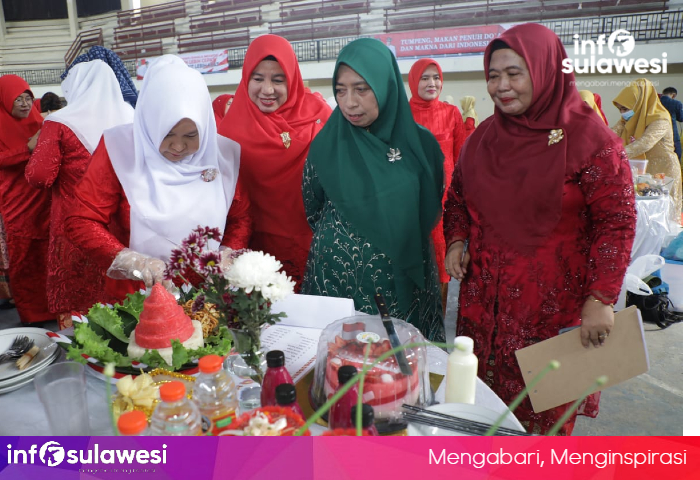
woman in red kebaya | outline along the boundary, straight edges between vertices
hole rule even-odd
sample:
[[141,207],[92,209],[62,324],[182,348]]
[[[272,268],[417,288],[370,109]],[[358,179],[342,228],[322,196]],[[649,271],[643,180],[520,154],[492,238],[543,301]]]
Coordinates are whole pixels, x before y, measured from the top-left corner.
[[216,123],[218,127],[226,114],[227,114],[230,107],[233,101],[234,95],[232,94],[222,94],[217,97],[212,103],[212,105],[215,116]]
[[[483,121],[465,144],[445,205],[445,235],[448,245],[446,272],[461,281],[457,333],[473,338],[479,363],[478,375],[506,403],[510,403],[525,386],[515,355],[517,350],[558,335],[559,329],[580,325],[581,345],[601,347],[613,327],[613,310],[630,257],[636,222],[634,192],[629,164],[622,143],[580,99],[573,74],[564,74],[560,67],[567,54],[558,36],[544,26],[524,23],[508,30],[486,48],[484,63],[488,91],[495,104],[494,115]],[[568,404],[535,414],[528,398],[513,412],[529,432],[545,434],[566,411]],[[597,396],[589,397],[579,412],[591,416],[597,415]],[[561,433],[572,434],[576,415],[566,421]]]
[[43,119],[37,109],[33,107],[34,97],[26,81],[15,75],[2,75],[0,79],[0,208],[5,224],[9,257],[9,279],[20,320],[24,323],[35,323],[54,319],[47,306],[46,285],[46,261],[49,231],[50,192],[33,189],[25,179],[24,171],[32,151],[35,147]]
[[82,250],[107,278],[105,282],[106,290],[114,302],[123,300],[125,294],[163,280],[165,264],[171,256],[171,251],[197,227],[219,228],[224,237],[209,242],[209,248],[222,250],[246,248],[250,232],[250,222],[246,200],[234,195],[237,185],[240,147],[234,142],[217,134],[214,116],[206,83],[200,73],[188,67],[178,56],[166,55],[154,61],[147,71],[135,110],[134,122],[106,130],[94,153],[87,171],[75,191],[75,206],[69,213],[65,228],[66,236]]
[[30,184],[37,188],[50,190],[52,195],[48,264],[47,294],[50,311],[58,315],[59,326],[70,326],[71,311],[86,313],[96,299],[104,302],[104,277],[92,262],[65,237],[64,227],[67,214],[74,203],[74,189],[86,171],[92,154],[95,150],[104,131],[109,128],[133,122],[134,108],[123,100],[119,84],[111,68],[100,59],[88,62],[80,63],[71,68],[62,85],[62,90],[68,101],[68,106],[51,114],[45,119],[38,143],[25,170],[26,177]]
[[241,82],[228,113],[219,126],[221,134],[241,144],[241,181],[250,197],[253,228],[250,248],[272,255],[283,264],[283,270],[296,281],[295,292],[300,290],[312,236],[305,214],[302,196],[302,172],[311,142],[326,122],[332,111],[325,101],[313,94],[305,91],[296,57],[288,41],[276,35],[263,35],[253,41],[247,51],[243,65]]
[[[436,138],[444,155],[445,186],[450,184],[455,165],[462,147],[467,137],[461,115],[457,107],[438,100],[442,89],[443,78],[441,68],[435,60],[427,58],[414,63],[409,73],[409,85],[411,92],[410,107],[415,121],[429,130]],[[447,294],[447,288],[450,277],[445,273],[444,262],[446,248],[443,230],[442,218],[432,233],[441,285],[443,314],[446,308]],[[443,206],[446,199],[447,190],[443,197]]]
[[460,103],[462,110],[462,119],[463,119],[467,137],[472,134],[478,125],[478,116],[476,112],[475,107],[476,98],[473,96],[465,96],[461,98]]

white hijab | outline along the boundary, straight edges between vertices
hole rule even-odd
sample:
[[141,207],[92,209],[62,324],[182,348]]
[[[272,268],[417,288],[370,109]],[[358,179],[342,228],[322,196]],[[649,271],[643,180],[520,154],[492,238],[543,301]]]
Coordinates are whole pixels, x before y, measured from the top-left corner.
[[[145,76],[137,105],[133,124],[116,127],[105,132],[105,144],[115,171],[130,204],[131,212],[130,248],[141,253],[167,261],[171,251],[198,226],[218,227],[223,234],[225,228],[227,215],[234,196],[240,161],[240,145],[217,134],[215,119],[207,86],[201,74],[188,66],[177,56],[164,55],[151,64]],[[197,126],[200,145],[197,152],[177,162],[171,162],[160,154],[159,148],[164,138],[177,123],[184,118],[191,119]],[[204,181],[202,173],[209,169],[215,169],[217,173],[213,181]],[[209,248],[218,248],[218,242],[210,242]]]
[[66,78],[61,84],[61,88],[68,103],[66,107],[48,115],[46,120],[63,124],[70,128],[86,149],[92,154],[96,148],[103,133],[107,129],[120,125],[132,123],[134,118],[134,109],[123,98],[118,81],[112,69],[102,59],[80,63],[71,68]]

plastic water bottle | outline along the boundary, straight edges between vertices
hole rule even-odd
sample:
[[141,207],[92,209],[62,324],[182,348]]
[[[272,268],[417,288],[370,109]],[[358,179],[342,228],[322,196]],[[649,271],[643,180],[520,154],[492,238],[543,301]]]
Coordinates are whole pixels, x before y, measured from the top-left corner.
[[160,387],[160,392],[161,402],[156,406],[151,419],[151,433],[155,436],[195,436],[203,434],[201,429],[202,418],[199,409],[194,402],[186,398],[186,387],[181,381],[173,381],[165,384]]
[[194,383],[193,392],[193,399],[205,419],[204,423],[214,429],[226,426],[235,416],[236,409],[238,405],[236,385],[234,379],[222,368],[223,358],[216,355],[207,355],[199,359],[199,366],[200,374]]
[[448,357],[447,363],[445,401],[448,403],[466,403],[475,404],[476,382],[478,363],[478,359],[473,353],[473,339],[465,336],[459,336],[455,338],[455,349]]
[[144,436],[148,434],[148,420],[144,412],[137,410],[135,410],[121,414],[117,423],[117,428],[122,436]]

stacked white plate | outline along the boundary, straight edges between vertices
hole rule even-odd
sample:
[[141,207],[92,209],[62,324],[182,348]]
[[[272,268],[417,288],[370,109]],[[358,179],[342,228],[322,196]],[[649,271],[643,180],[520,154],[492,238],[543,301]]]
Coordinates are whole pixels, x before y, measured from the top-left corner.
[[58,345],[51,340],[46,334],[50,331],[40,328],[24,327],[22,328],[16,328],[0,330],[0,355],[8,350],[17,336],[26,336],[35,343],[33,344],[40,348],[40,352],[32,360],[28,367],[23,370],[19,370],[16,365],[16,360],[7,362],[0,364],[0,394],[7,393],[18,389],[32,381],[37,374],[54,362],[60,353]]

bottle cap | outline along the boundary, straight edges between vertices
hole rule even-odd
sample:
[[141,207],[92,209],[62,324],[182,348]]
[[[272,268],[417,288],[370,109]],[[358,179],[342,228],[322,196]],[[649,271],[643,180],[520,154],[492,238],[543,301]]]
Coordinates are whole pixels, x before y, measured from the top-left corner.
[[285,356],[283,351],[279,350],[273,350],[266,353],[267,366],[269,368],[274,368],[281,367],[285,365]]
[[222,365],[223,361],[222,357],[215,355],[207,355],[199,359],[198,365],[200,372],[207,374],[215,373],[220,370]]
[[454,343],[456,348],[467,353],[473,353],[474,342],[472,338],[464,336],[459,336],[455,338]]
[[129,412],[124,413],[119,417],[117,426],[120,433],[124,435],[135,435],[140,433],[147,428],[148,422],[147,418],[144,412],[138,410],[134,410]]
[[291,384],[284,383],[277,386],[275,390],[275,397],[277,405],[287,405],[296,402],[296,391],[295,386]]
[[[368,404],[362,404],[362,428],[368,428],[372,426],[374,422],[374,410],[372,406]],[[356,426],[355,422],[357,405],[351,406],[351,420],[353,425]]]
[[180,400],[186,396],[186,387],[182,382],[178,381],[172,381],[162,385],[159,390],[160,394],[161,400],[165,402],[172,402]]
[[358,373],[357,368],[351,365],[341,366],[338,370],[338,378],[341,385],[345,383]]

